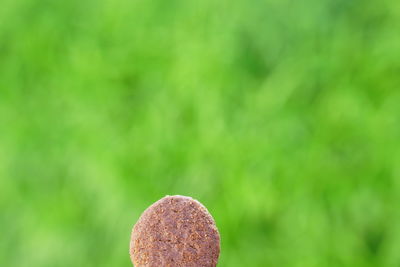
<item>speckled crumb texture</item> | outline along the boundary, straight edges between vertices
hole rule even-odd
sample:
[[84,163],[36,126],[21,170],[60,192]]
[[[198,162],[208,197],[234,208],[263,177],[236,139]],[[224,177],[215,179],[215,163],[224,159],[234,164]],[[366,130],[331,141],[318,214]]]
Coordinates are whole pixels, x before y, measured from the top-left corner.
[[130,247],[130,253],[132,261],[135,267],[151,267],[174,266],[197,267],[195,266],[213,267],[217,265],[220,249],[220,237],[214,221],[212,217],[205,207],[199,202],[189,197],[179,196],[166,196],[152,205],[143,213],[134,227],[132,233]]

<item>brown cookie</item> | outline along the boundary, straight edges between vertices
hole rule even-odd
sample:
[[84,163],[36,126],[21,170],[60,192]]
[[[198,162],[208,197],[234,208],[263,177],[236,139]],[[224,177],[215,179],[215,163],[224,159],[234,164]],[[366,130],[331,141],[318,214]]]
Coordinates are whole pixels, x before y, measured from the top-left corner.
[[132,233],[130,245],[130,253],[131,259],[135,267],[158,267],[169,266],[173,267],[177,266],[194,267],[215,267],[218,260],[220,249],[220,239],[218,231],[214,221],[212,217],[204,206],[199,202],[189,197],[181,196],[166,196],[152,205],[147,209],[143,213],[134,227]]

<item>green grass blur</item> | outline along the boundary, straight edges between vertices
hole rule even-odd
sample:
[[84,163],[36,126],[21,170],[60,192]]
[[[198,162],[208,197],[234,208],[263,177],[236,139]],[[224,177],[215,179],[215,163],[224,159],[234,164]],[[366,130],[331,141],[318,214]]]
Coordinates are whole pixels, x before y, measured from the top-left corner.
[[214,216],[223,238],[219,267],[252,266],[310,267],[317,266],[400,266],[400,2],[396,0],[367,1],[353,0],[178,1],[108,0],[1,0],[0,8],[0,267],[131,266],[128,251],[131,228],[146,207],[166,194],[189,195],[203,202]]

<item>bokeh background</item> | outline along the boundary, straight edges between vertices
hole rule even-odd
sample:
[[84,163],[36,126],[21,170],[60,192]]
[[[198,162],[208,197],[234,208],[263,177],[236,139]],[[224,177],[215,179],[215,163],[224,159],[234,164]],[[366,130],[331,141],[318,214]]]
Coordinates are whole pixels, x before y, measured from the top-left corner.
[[400,2],[395,0],[368,1],[354,0],[255,0],[216,1],[72,0],[1,0],[0,13],[0,267],[131,266],[128,251],[131,228],[146,207],[165,195],[179,194],[192,196],[205,204],[214,216],[222,236],[222,251],[219,266],[279,266],[296,267],[329,266],[400,266]]

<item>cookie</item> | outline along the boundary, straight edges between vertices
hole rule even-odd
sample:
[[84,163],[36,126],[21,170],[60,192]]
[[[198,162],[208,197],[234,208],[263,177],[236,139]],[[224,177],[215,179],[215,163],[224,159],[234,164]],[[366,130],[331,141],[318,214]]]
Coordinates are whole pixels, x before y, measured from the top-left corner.
[[173,267],[177,266],[192,267],[216,267],[220,251],[220,237],[215,223],[212,217],[205,207],[199,202],[189,197],[181,196],[166,196],[155,203],[145,210],[133,228],[130,245],[130,253],[131,259],[135,267],[159,267],[168,266]]

